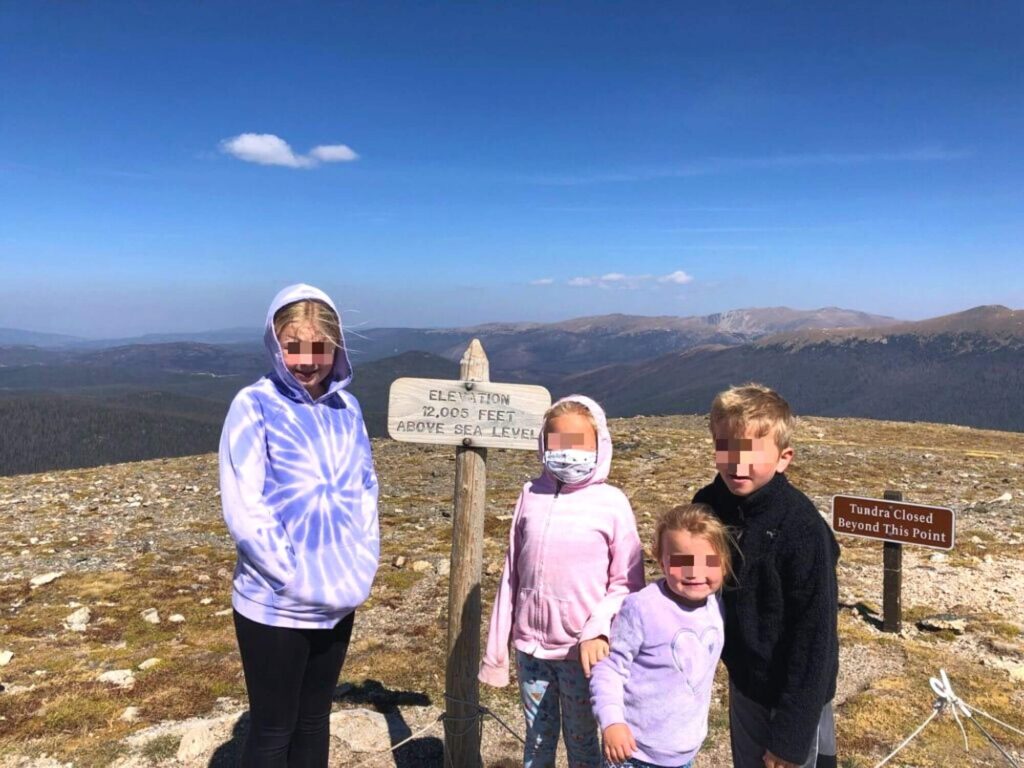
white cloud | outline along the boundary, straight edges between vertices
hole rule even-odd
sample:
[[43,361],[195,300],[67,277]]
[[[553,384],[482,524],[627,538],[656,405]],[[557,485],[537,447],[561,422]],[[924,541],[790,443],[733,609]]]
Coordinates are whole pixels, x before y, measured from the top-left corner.
[[315,147],[310,151],[309,155],[314,158],[323,162],[349,162],[358,159],[359,155],[346,145],[340,144],[338,145],[322,145]]
[[599,276],[582,276],[573,278],[568,281],[568,286],[579,287],[590,287],[626,289],[636,289],[651,279],[651,275],[630,275],[612,272]]
[[323,162],[346,162],[355,160],[359,157],[348,145],[321,145],[312,149],[308,155],[297,154],[285,140],[273,134],[244,133],[220,142],[221,151],[246,162],[295,168],[312,168]]
[[682,270],[678,270],[658,278],[658,283],[666,283],[679,285],[683,285],[693,281],[693,277]]
[[537,286],[544,286],[553,284],[555,282],[553,278],[542,278],[530,281],[530,285]]
[[276,135],[268,134],[244,133],[230,139],[226,139],[221,142],[221,150],[241,160],[266,165],[276,165],[296,168],[303,167],[310,167],[313,163],[307,158],[296,155],[288,143]]
[[647,286],[656,287],[660,285],[682,285],[692,282],[694,278],[684,271],[678,270],[665,275],[659,276],[648,274],[631,275],[623,273],[613,272],[598,276],[577,276],[568,280],[567,285],[574,287],[597,287],[605,289],[639,289]]

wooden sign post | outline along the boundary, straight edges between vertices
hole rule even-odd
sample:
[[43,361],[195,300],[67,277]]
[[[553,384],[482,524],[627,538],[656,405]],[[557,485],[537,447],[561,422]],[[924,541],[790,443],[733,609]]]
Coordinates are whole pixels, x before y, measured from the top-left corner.
[[899,633],[902,627],[901,587],[902,581],[902,544],[906,543],[946,550],[953,549],[955,537],[955,515],[951,509],[924,505],[903,503],[902,492],[886,490],[881,499],[837,495],[832,498],[833,530],[837,533],[884,541],[883,556],[883,632]]
[[552,401],[546,389],[536,386],[489,383],[489,362],[480,342],[474,338],[461,359],[459,381],[402,378],[393,383],[389,394],[388,428],[390,437],[400,441],[456,445],[455,485],[449,587],[446,677],[445,764],[459,768],[480,768],[479,685],[477,678],[480,656],[482,554],[484,534],[487,447],[536,450],[544,415]]

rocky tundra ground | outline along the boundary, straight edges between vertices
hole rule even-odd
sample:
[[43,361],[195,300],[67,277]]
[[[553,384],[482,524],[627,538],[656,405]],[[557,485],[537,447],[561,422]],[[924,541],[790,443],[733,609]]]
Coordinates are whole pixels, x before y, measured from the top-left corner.
[[[247,727],[245,692],[229,611],[234,548],[220,515],[215,455],[0,478],[0,766],[233,766]],[[908,501],[951,507],[957,515],[956,547],[948,552],[907,545],[904,550],[902,634],[881,633],[882,544],[840,535],[841,669],[836,703],[840,766],[871,768],[930,713],[934,698],[927,679],[944,667],[963,699],[1021,730],[1024,725],[1024,435],[919,423],[806,418],[800,421],[790,479],[810,496],[827,519],[833,494],[879,497],[885,489],[901,490]],[[332,725],[332,765],[442,766],[444,655],[455,449],[373,441],[381,488],[382,555],[371,599],[357,613],[352,648],[338,687]],[[612,420],[615,451],[611,481],[628,493],[646,546],[658,511],[686,500],[715,474],[706,418],[682,416]],[[505,550],[512,507],[523,482],[538,470],[533,452],[491,450],[489,454],[483,590],[485,626]],[[890,764],[904,766],[996,766],[1004,759],[973,729],[967,754],[955,722],[941,715]],[[522,763],[516,735],[524,730],[515,686],[481,691],[481,701],[493,714],[482,722],[484,765],[511,766]],[[729,765],[724,669],[718,669],[709,736],[697,765],[707,768]],[[1010,755],[1022,761],[1024,737],[983,720]],[[647,561],[648,578],[657,577],[656,563]]]

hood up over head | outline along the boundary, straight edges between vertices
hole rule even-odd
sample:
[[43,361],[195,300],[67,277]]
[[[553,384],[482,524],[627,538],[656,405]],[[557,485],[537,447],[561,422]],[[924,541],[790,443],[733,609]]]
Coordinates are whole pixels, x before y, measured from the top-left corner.
[[335,352],[333,367],[325,383],[326,388],[325,397],[347,386],[352,378],[352,369],[347,353],[347,348],[341,323],[341,315],[328,295],[315,287],[305,284],[294,284],[284,288],[274,297],[268,310],[265,325],[264,343],[273,363],[274,372],[273,376],[279,385],[296,399],[312,400],[310,395],[288,370],[283,359],[283,352],[274,330],[274,316],[283,306],[303,300],[317,300],[329,306],[338,317],[341,334],[340,340],[341,344]]
[[[564,486],[565,490],[575,490],[606,481],[610,470],[612,455],[612,440],[607,425],[605,412],[597,402],[590,398],[583,395],[573,394],[560,399],[553,404],[552,408],[561,403],[569,401],[581,404],[591,413],[597,426],[597,463],[593,472],[581,482]],[[542,462],[545,449],[545,434],[543,428],[538,440],[539,446],[539,455]],[[554,483],[558,482],[545,467],[544,476]]]

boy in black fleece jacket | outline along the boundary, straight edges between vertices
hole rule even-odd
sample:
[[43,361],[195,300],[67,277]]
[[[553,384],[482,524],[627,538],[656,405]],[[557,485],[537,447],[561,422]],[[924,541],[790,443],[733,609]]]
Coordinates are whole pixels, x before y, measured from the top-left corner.
[[721,392],[712,404],[710,423],[718,472],[714,482],[700,490],[692,500],[710,505],[735,535],[734,565],[737,583],[725,592],[725,645],[722,657],[730,676],[730,730],[735,768],[834,768],[836,761],[831,702],[836,690],[838,659],[836,566],[840,550],[832,533],[810,500],[789,483],[784,473],[794,454],[789,440],[794,420],[787,402],[771,389],[753,383]]

